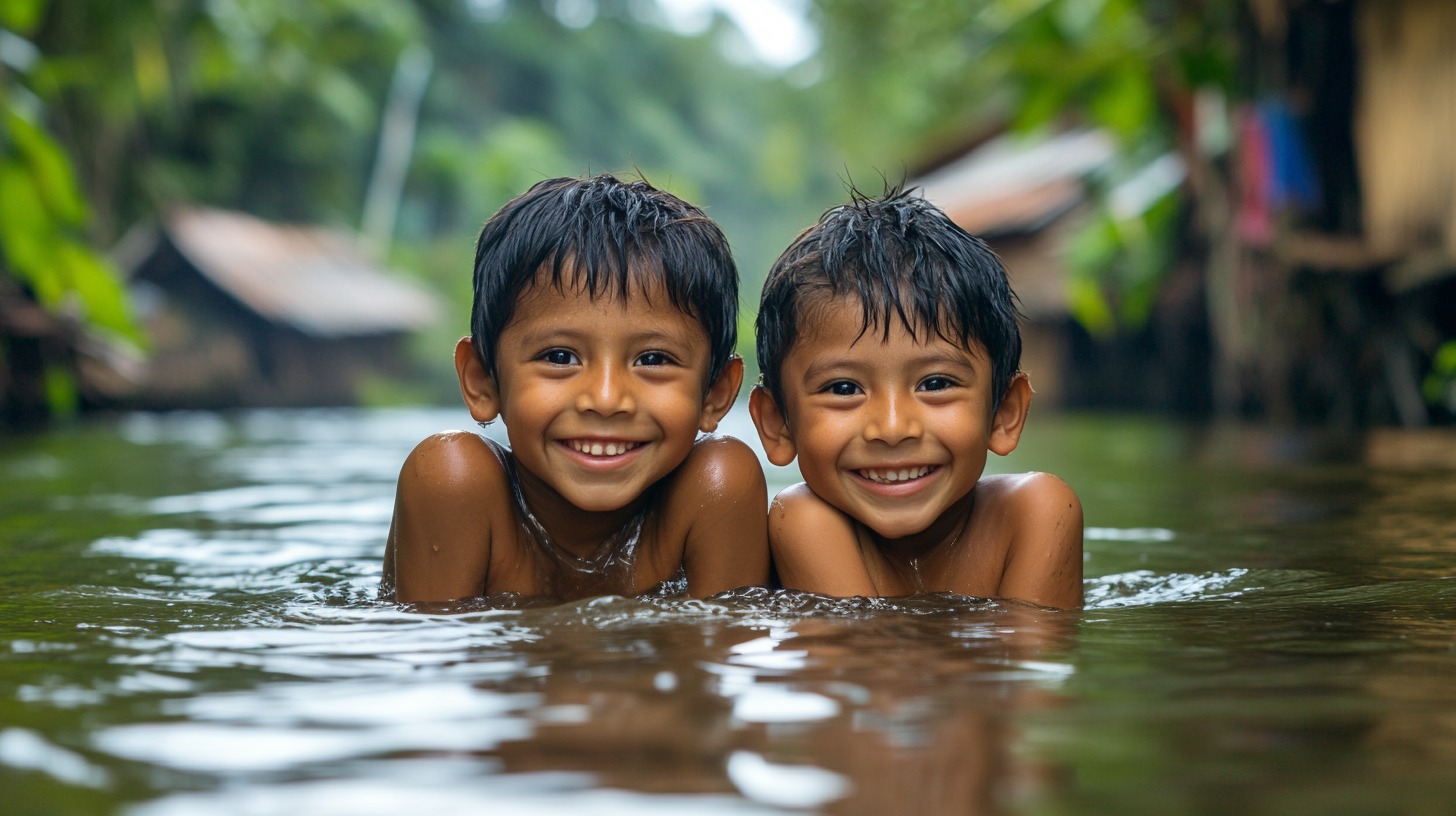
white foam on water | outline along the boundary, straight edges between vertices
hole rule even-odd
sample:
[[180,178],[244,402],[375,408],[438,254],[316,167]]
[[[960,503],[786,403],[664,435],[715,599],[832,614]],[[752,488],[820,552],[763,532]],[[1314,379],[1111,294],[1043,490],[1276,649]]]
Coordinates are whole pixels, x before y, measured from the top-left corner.
[[1242,567],[1229,570],[1206,574],[1158,574],[1147,569],[1105,576],[1088,581],[1084,593],[1085,609],[1103,609],[1238,597],[1243,591],[1232,586],[1250,572]]

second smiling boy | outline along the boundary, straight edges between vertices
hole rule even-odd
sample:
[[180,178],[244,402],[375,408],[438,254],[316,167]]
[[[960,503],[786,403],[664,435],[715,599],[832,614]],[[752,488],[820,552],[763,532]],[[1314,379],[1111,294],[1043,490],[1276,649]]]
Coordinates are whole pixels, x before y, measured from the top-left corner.
[[856,195],[852,203],[832,209],[794,241],[773,266],[765,285],[757,321],[758,355],[764,381],[750,396],[751,412],[769,461],[785,466],[797,457],[804,482],[779,493],[770,507],[769,536],[776,570],[784,586],[836,596],[893,596],[935,592],[1017,599],[1052,607],[1075,608],[1082,604],[1082,513],[1076,494],[1060,478],[1038,473],[982,477],[989,451],[1004,456],[1017,448],[1033,394],[1027,376],[1018,370],[1021,345],[1012,293],[1004,269],[992,251],[919,196],[894,191],[874,200]]

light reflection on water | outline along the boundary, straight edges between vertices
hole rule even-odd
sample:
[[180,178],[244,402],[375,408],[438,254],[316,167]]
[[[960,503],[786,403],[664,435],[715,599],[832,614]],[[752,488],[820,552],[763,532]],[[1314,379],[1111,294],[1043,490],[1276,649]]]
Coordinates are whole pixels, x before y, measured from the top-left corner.
[[[0,444],[5,570],[0,583],[0,785],[25,813],[380,813],[431,808],[506,813],[1448,812],[1456,797],[1456,582],[1451,581],[1456,519],[1456,440],[1427,434],[1413,450],[1398,434],[1358,455],[1260,433],[1094,418],[1037,419],[1021,450],[997,469],[1051,469],[1076,486],[1087,508],[1087,610],[1073,614],[949,595],[880,602],[751,589],[701,601],[667,596],[431,614],[396,607],[375,598],[396,470],[412,445],[430,432],[469,423],[460,411],[314,412],[143,416]],[[751,433],[741,413],[724,430]]]

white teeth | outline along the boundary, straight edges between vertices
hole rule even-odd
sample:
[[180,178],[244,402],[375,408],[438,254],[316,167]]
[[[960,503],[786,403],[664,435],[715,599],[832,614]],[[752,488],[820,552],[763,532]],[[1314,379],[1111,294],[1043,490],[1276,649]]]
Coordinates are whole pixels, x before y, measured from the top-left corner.
[[593,456],[615,456],[625,453],[641,444],[633,442],[610,442],[606,443],[596,442],[585,442],[573,440],[569,444],[576,451]]
[[919,478],[929,473],[932,468],[928,466],[921,466],[914,468],[904,468],[896,470],[884,470],[864,469],[860,471],[861,475],[873,482],[882,483],[894,483]]

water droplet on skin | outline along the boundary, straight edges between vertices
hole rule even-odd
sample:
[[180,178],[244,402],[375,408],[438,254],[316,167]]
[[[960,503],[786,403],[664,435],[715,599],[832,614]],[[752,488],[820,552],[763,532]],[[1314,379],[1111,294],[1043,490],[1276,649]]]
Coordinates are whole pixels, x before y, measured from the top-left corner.
[[909,566],[915,589],[915,594],[923,594],[925,591],[925,586],[919,564],[919,556],[909,559]]

